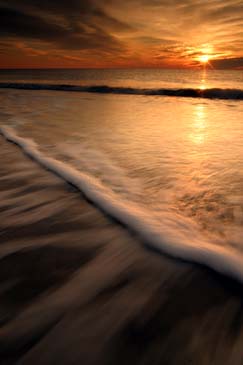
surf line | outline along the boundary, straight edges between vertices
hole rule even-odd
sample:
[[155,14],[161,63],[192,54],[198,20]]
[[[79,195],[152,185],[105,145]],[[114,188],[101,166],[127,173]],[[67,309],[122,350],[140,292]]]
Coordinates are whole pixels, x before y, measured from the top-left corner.
[[16,145],[28,156],[40,165],[74,186],[83,193],[85,197],[101,210],[134,233],[147,245],[171,257],[193,263],[209,267],[212,270],[235,279],[243,284],[243,259],[235,250],[229,247],[221,246],[212,244],[200,235],[192,234],[188,238],[188,231],[176,229],[175,226],[169,228],[168,222],[159,222],[152,219],[149,214],[141,210],[138,206],[125,202],[94,178],[82,172],[78,171],[68,164],[44,155],[38,148],[35,142],[18,136],[12,128],[4,126],[0,128],[0,134],[8,141]]
[[226,88],[228,89],[216,88],[201,89],[199,88],[177,88],[179,89],[158,88],[154,89],[142,88],[125,87],[102,85],[93,85],[87,86],[67,84],[55,84],[33,83],[12,83],[0,82],[0,88],[5,89],[10,89],[39,91],[43,90],[50,91],[81,92],[95,93],[104,94],[119,94],[132,95],[155,96],[184,97],[195,98],[218,99],[222,99],[243,100],[243,89],[234,89]]

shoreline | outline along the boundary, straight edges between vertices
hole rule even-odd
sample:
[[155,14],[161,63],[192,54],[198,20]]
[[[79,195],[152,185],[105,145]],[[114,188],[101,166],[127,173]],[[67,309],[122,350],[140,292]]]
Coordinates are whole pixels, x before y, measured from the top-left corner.
[[240,285],[203,267],[174,260],[146,249],[137,238],[109,219],[84,199],[82,195],[71,187],[21,154],[16,146],[10,145],[0,137],[1,156],[0,179],[0,271],[2,279],[0,289],[1,305],[0,364],[51,364],[59,362],[63,364],[79,363],[96,364],[153,364],[157,363],[176,364],[241,364],[242,357],[243,313],[242,309],[243,299]]
[[188,235],[188,220],[181,220],[175,224],[186,225],[174,235],[175,225],[173,230],[168,229],[166,222],[167,216],[163,215],[163,220],[158,226],[158,222],[151,219],[149,214],[145,211],[141,211],[137,205],[127,206],[126,202],[121,199],[109,189],[93,177],[82,172],[63,162],[47,156],[41,152],[33,141],[18,136],[11,127],[0,127],[0,134],[4,137],[6,141],[16,145],[24,155],[43,168],[73,187],[77,192],[81,193],[86,200],[110,220],[118,224],[145,245],[167,256],[183,262],[187,262],[206,267],[218,273],[234,279],[241,283],[243,282],[242,257],[234,250],[230,247],[218,246],[212,239],[212,242],[197,231],[190,231],[190,242]]

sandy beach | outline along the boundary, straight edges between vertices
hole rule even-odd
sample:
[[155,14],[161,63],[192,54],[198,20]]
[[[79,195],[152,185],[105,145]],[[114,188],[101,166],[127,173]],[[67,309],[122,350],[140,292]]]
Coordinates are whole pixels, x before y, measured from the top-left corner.
[[32,161],[1,137],[0,142],[1,153],[0,232],[0,270],[1,280],[0,293],[1,299],[0,364],[125,364],[242,364],[242,290],[240,285],[205,268],[172,260],[145,247],[143,243],[84,199],[81,193]]

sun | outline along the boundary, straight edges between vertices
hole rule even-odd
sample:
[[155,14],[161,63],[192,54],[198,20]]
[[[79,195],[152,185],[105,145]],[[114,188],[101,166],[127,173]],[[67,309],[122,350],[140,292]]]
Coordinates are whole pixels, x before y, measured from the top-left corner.
[[200,62],[205,64],[209,62],[210,58],[210,56],[208,55],[201,55],[198,59]]

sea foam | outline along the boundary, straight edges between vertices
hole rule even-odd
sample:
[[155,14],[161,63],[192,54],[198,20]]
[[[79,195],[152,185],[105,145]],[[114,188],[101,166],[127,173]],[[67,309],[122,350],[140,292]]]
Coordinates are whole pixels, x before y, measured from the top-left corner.
[[144,243],[172,257],[195,263],[204,265],[218,272],[229,276],[243,283],[243,259],[241,255],[231,247],[221,246],[216,242],[210,242],[193,227],[189,227],[187,220],[182,218],[178,222],[178,217],[169,218],[165,216],[159,221],[155,219],[147,212],[142,209],[138,206],[124,200],[115,194],[102,184],[95,178],[77,170],[68,164],[50,157],[39,151],[38,146],[31,140],[18,136],[12,128],[4,126],[0,128],[0,133],[9,141],[17,145],[23,150],[25,154],[45,168],[51,171],[64,180],[73,185],[83,193],[86,198],[107,214],[125,226],[132,232],[136,234]]

